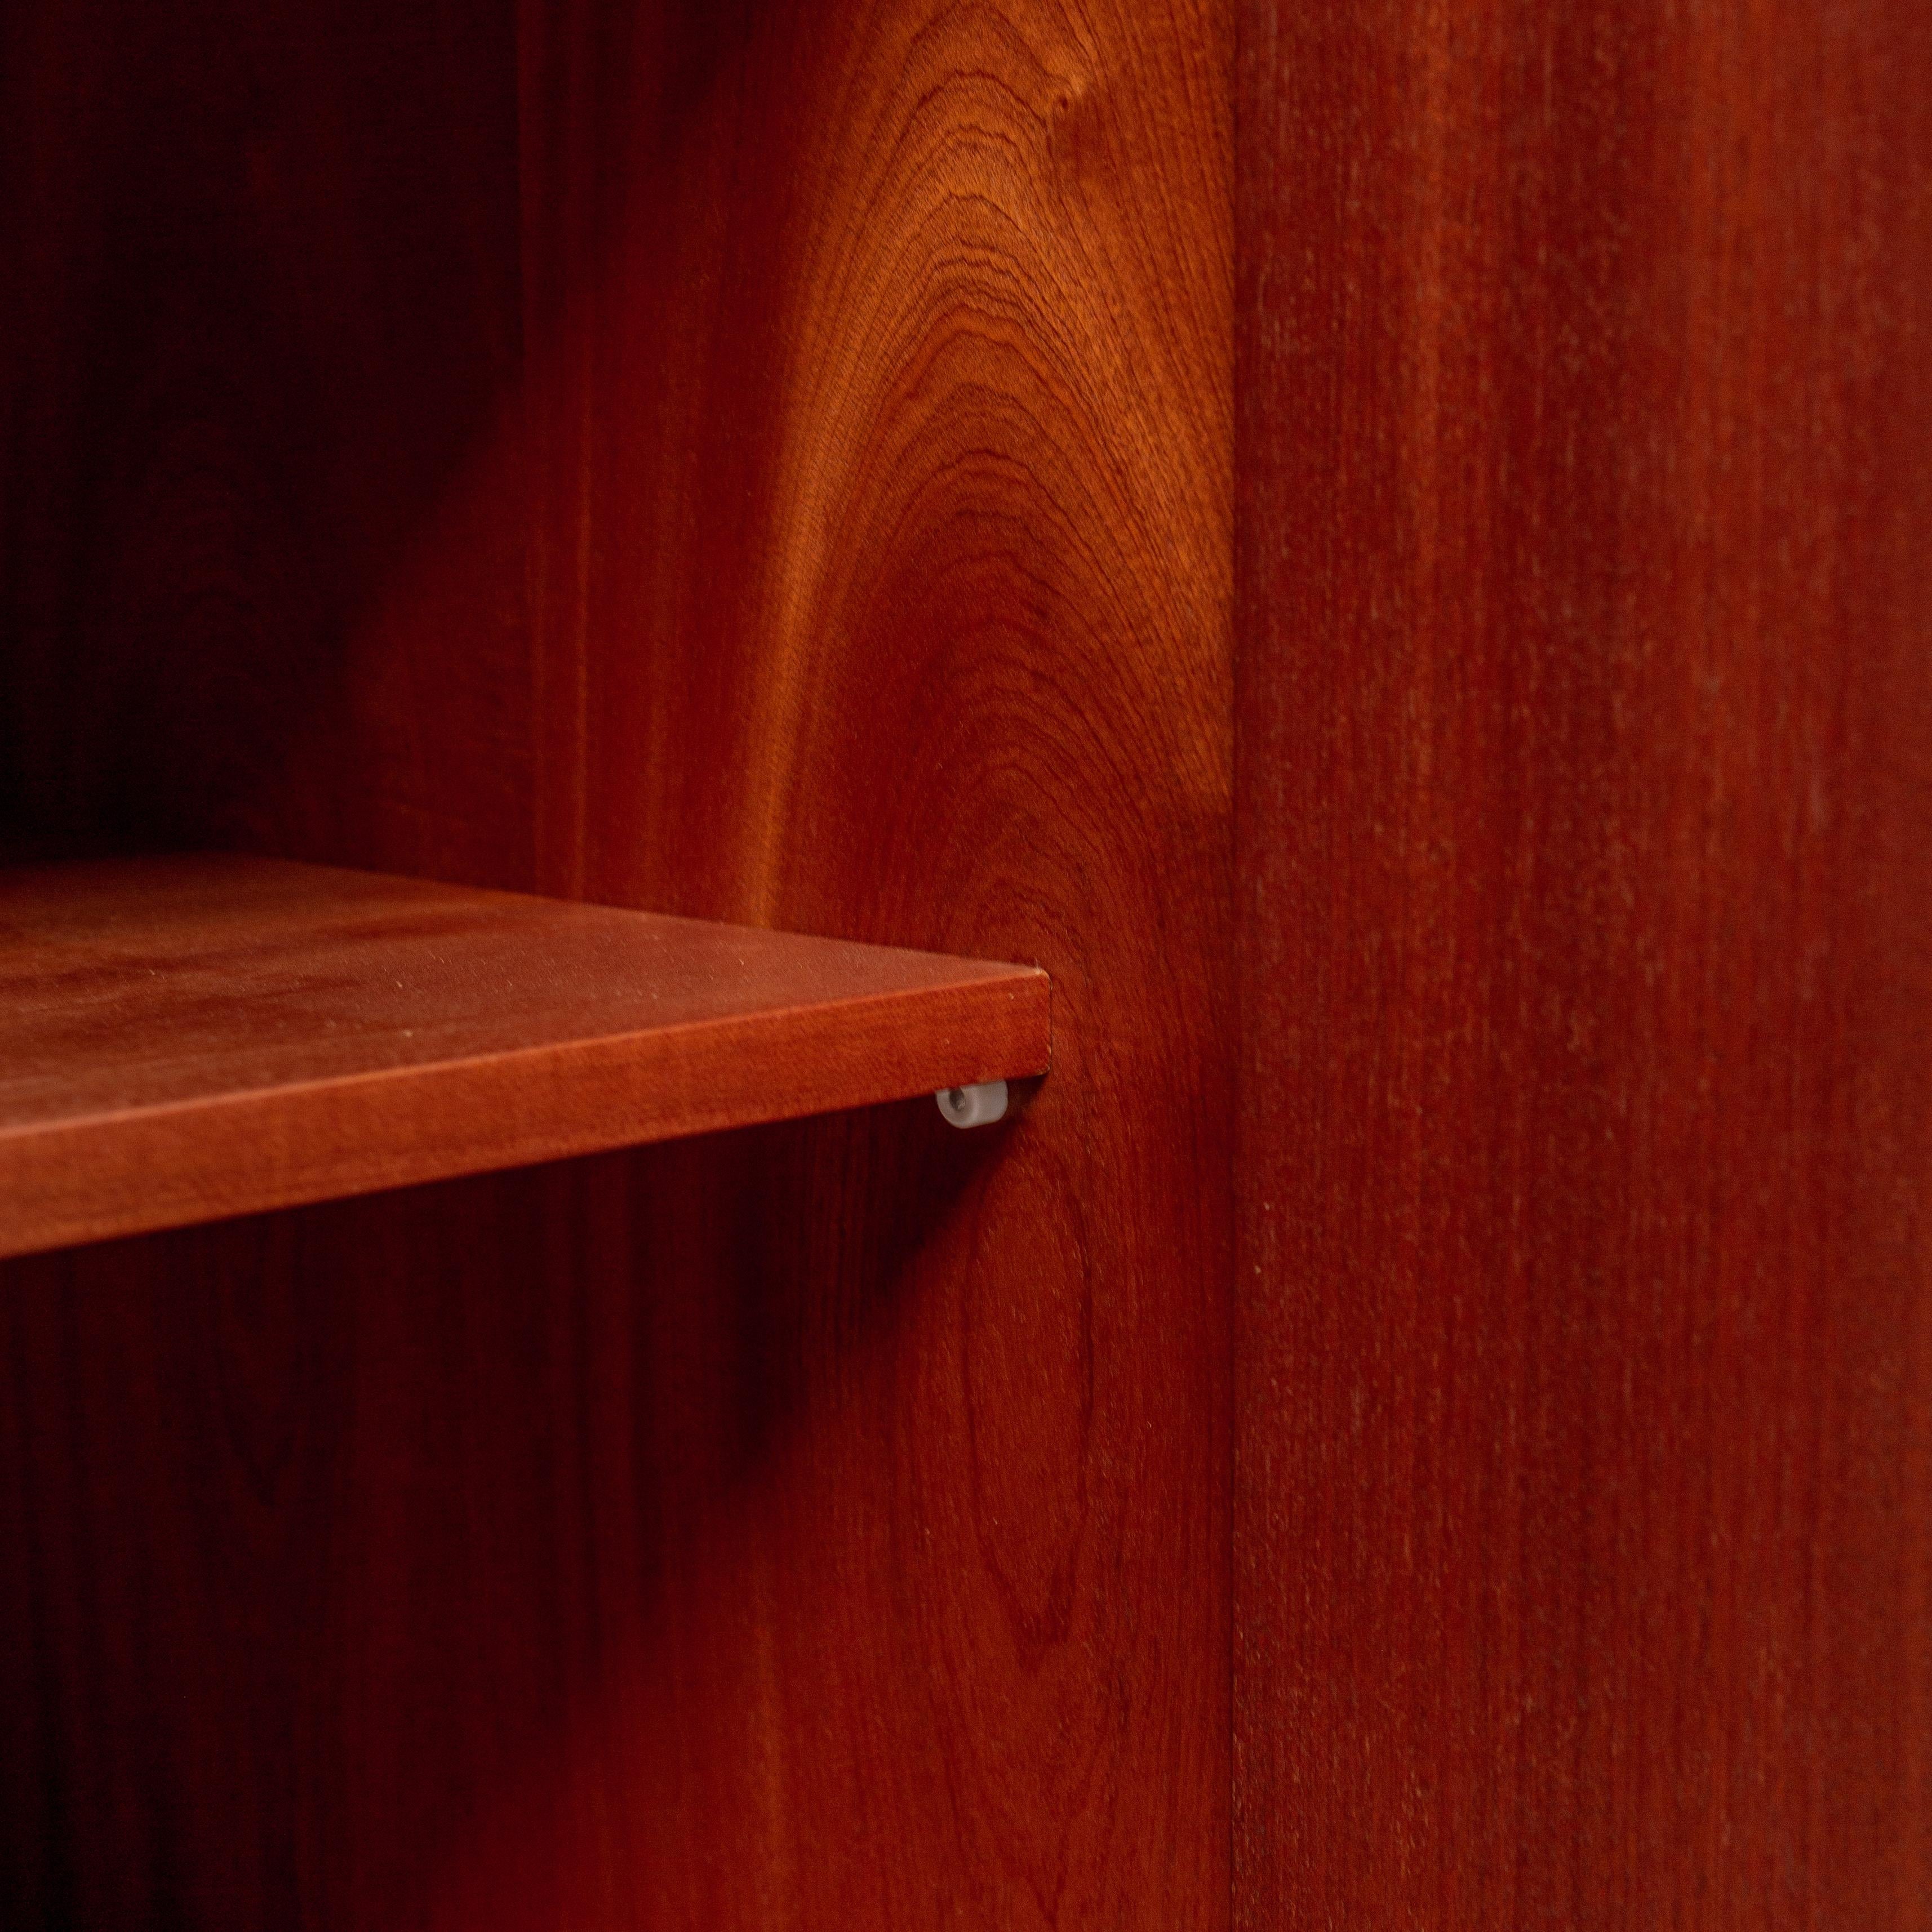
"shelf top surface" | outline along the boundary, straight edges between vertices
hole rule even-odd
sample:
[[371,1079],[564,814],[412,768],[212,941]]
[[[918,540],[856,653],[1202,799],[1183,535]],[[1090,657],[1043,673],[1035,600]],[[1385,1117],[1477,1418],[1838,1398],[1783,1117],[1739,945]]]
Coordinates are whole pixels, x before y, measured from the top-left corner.
[[[1046,978],[1036,970],[252,858],[198,856],[18,867],[0,873],[0,1180],[62,1196],[65,1220],[98,1234],[206,1217],[190,1202],[131,1214],[111,1204],[134,1154],[194,1169],[188,1190],[224,1213],[887,1099],[935,1086],[1043,1071],[1047,1052]],[[0,1254],[51,1244],[17,1202],[0,1202]],[[501,1132],[447,1118],[482,1103],[507,1110]],[[99,1212],[88,1212],[88,1160],[98,1154]],[[255,1160],[248,1136],[267,1136],[268,1159]],[[251,1186],[250,1164],[274,1170]]]

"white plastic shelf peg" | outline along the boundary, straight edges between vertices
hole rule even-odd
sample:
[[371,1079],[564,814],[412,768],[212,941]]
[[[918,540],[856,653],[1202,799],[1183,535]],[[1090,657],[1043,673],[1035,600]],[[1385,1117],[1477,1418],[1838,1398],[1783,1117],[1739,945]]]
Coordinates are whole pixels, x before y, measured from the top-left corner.
[[941,1114],[954,1126],[964,1129],[991,1125],[1002,1119],[1007,1112],[1009,1096],[1006,1081],[1000,1080],[982,1084],[946,1088],[935,1095]]

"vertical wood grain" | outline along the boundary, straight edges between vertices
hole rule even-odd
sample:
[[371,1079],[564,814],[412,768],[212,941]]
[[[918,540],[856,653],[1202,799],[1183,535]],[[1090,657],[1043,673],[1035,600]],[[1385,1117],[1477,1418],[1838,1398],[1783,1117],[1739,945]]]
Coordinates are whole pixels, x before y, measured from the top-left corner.
[[1932,1913],[1931,1330],[1928,1274],[1932,620],[1923,556],[1932,529],[1932,205],[1926,194],[1932,44],[1923,9],[1880,1],[1835,9],[1290,8],[1254,0],[1242,9],[1238,477],[1243,1080],[1236,1525],[1236,1917],[1246,1926],[1922,1927]]

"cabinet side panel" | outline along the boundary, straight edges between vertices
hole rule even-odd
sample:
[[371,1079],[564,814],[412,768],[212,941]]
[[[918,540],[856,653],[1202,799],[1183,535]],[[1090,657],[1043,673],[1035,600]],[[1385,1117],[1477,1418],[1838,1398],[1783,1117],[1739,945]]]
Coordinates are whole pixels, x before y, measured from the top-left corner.
[[892,1119],[826,1123],[734,1169],[747,1198],[802,1202],[792,1220],[762,1217],[718,1263],[719,1306],[798,1298],[795,1446],[650,1665],[652,1683],[690,1682],[692,1724],[673,1790],[694,1809],[692,1844],[638,1872],[656,1923],[1216,1926],[1227,1912],[1226,1286],[1231,1251],[1232,21],[1220,3],[774,4],[640,11],[586,0],[526,10],[524,74],[540,866],[548,888],[698,914],[1039,962],[1054,976],[1054,1070],[1016,1124],[969,1157]]
[[1243,1068],[1236,1348],[1236,1919],[1244,1926],[1919,1927],[1932,1918],[1931,1317],[1926,1226],[1932,1060],[1932,578],[1930,22],[1907,1],[1751,9],[1298,8],[1244,0],[1239,82],[1238,795]]

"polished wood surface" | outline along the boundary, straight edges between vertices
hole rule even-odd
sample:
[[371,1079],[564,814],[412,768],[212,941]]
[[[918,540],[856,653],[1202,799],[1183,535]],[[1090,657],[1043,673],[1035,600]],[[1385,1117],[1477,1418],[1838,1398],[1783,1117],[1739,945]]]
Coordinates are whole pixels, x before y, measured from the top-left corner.
[[244,857],[195,856],[31,868],[0,874],[0,1256],[904,1097],[945,1087],[1043,1074],[1050,1059],[1050,986],[1038,970]]
[[1228,1911],[1227,1310],[1231,1221],[1231,11],[1223,0],[737,4],[605,0],[523,8],[314,0],[222,18],[28,0],[6,10],[7,148],[39,271],[6,290],[32,490],[8,554],[5,784],[18,818],[116,839],[170,838],[1046,967],[1054,979],[1054,1072],[1010,1130],[958,1135],[926,1100],[8,1264],[0,1535],[31,1557],[0,1572],[0,1889],[26,1925],[770,1928],[1223,1926]]
[[1301,7],[1244,0],[1241,73],[1240,784],[1245,1090],[1238,1342],[1237,1900],[1246,1927],[1922,1928],[1932,1923],[1932,34],[1917,0],[1750,8]]
[[[1218,1928],[1228,1911],[1226,1342],[1232,1216],[1230,19],[1220,0],[775,4],[628,21],[628,64],[608,52],[622,10],[582,1],[526,11],[527,326],[547,342],[530,418],[540,889],[1043,966],[1054,980],[1054,1068],[1018,1133],[962,1184],[910,1160],[878,1118],[824,1122],[791,1144],[750,1144],[718,1184],[814,1206],[766,1261],[849,1355],[814,1360],[796,1485],[738,1532],[654,1670],[696,1677],[682,1773],[657,1788],[688,1807],[690,1850],[580,1854],[645,1891],[647,1922],[682,1926]],[[700,1249],[716,1212],[700,1203],[676,1218],[680,1244]]]

